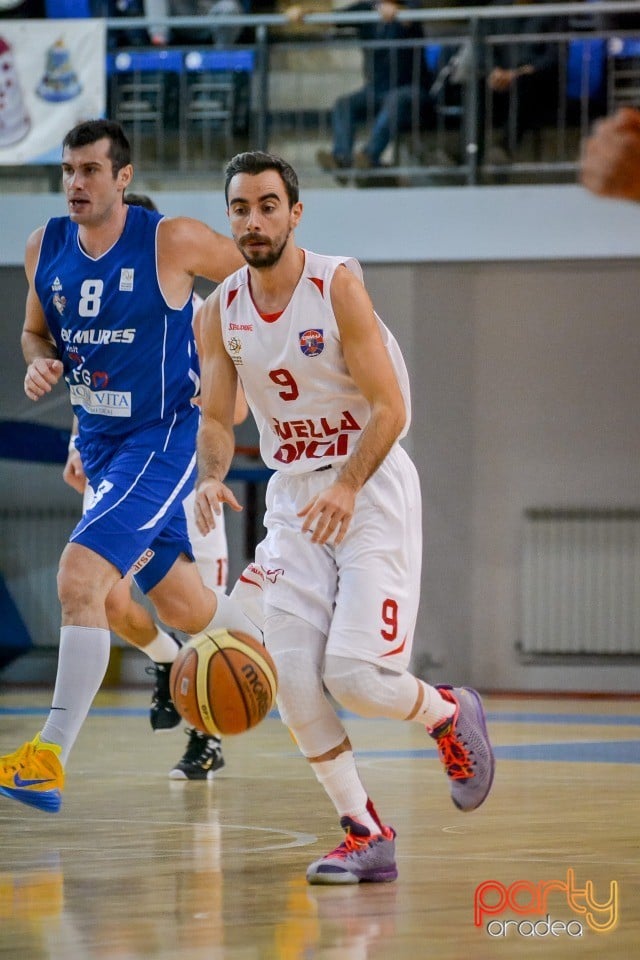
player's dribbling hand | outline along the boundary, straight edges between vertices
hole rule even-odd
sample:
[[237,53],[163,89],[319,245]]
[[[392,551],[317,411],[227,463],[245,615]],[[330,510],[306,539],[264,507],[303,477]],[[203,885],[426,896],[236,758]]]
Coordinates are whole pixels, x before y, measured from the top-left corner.
[[63,470],[63,478],[66,483],[79,493],[83,495],[87,481],[79,451],[72,449],[69,452],[65,466]]
[[25,376],[24,389],[27,396],[35,401],[51,391],[52,387],[57,383],[63,372],[63,365],[60,360],[51,358],[38,358],[30,363]]
[[311,499],[297,515],[305,518],[302,527],[302,533],[312,532],[311,540],[315,543],[325,544],[332,540],[334,546],[339,545],[345,537],[355,509],[355,494],[351,488],[337,481],[330,486],[320,494]]
[[234,511],[242,511],[242,507],[238,502],[232,490],[223,483],[215,479],[205,479],[197,487],[194,511],[195,520],[200,533],[204,536],[216,527],[216,517],[221,514],[222,504],[227,503]]

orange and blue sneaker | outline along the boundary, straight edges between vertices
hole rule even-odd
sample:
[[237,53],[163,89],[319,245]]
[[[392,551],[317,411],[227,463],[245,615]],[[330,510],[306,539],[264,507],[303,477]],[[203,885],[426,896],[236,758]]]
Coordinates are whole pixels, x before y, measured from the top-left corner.
[[61,806],[64,783],[64,770],[59,758],[61,748],[56,744],[42,742],[38,733],[33,740],[25,744],[12,754],[0,758],[0,794],[50,813],[58,812]]
[[453,715],[428,731],[436,741],[439,754],[450,781],[451,798],[457,808],[465,812],[473,810],[482,804],[490,792],[495,770],[495,760],[488,733],[483,705],[479,694],[471,688],[437,685],[436,688],[444,699],[454,704],[456,708]]
[[395,858],[395,831],[390,827],[381,825],[380,833],[372,834],[367,827],[348,816],[343,816],[339,822],[346,833],[344,841],[335,849],[309,866],[306,873],[306,878],[309,884],[353,884],[361,882],[389,882],[395,880],[398,874]]

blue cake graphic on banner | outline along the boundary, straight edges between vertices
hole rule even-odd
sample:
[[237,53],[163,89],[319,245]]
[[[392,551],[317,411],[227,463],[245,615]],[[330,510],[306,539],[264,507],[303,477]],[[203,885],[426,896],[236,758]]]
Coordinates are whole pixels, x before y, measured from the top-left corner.
[[0,147],[12,145],[24,139],[30,130],[30,119],[24,101],[18,74],[15,64],[12,49],[9,43],[0,34]]
[[70,100],[79,95],[82,89],[76,73],[72,66],[70,54],[62,39],[58,39],[46,52],[46,64],[44,74],[37,88],[37,92],[40,97],[50,102],[60,102]]

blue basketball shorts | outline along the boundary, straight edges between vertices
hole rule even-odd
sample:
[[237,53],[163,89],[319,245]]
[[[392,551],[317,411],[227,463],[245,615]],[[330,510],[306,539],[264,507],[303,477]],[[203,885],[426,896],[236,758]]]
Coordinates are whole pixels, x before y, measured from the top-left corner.
[[182,500],[193,490],[196,470],[196,437],[199,415],[196,410],[176,423],[151,427],[135,432],[119,442],[106,439],[79,444],[84,468],[93,493],[80,520],[68,539],[92,550],[110,562],[124,575],[131,569],[140,588],[145,594],[162,579],[182,552],[193,561]]

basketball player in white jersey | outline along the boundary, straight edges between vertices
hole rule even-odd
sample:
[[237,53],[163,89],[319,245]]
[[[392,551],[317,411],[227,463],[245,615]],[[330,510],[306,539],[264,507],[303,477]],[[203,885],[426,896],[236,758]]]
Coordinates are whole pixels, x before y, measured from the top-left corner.
[[266,536],[255,555],[263,589],[265,642],[279,670],[278,710],[335,807],[347,837],[332,851],[308,866],[309,883],[336,884],[396,879],[395,832],[379,816],[360,779],[347,733],[325,690],[344,707],[363,716],[392,718],[421,723],[435,740],[448,775],[454,804],[463,811],[476,809],[487,797],[493,780],[494,760],[479,694],[467,687],[432,686],[408,672],[419,597],[421,553],[421,503],[417,470],[399,442],[410,426],[408,375],[397,342],[375,312],[363,283],[360,265],[351,258],[322,256],[295,246],[294,233],[302,215],[296,174],[285,161],[261,152],[237,154],[226,168],[225,193],[232,234],[248,264],[226,279],[205,302],[201,317],[202,418],[198,436],[197,522],[203,533],[214,527],[224,501],[237,510],[234,494],[223,482],[233,455],[233,406],[238,376],[258,426],[262,458],[275,472],[267,489]]

